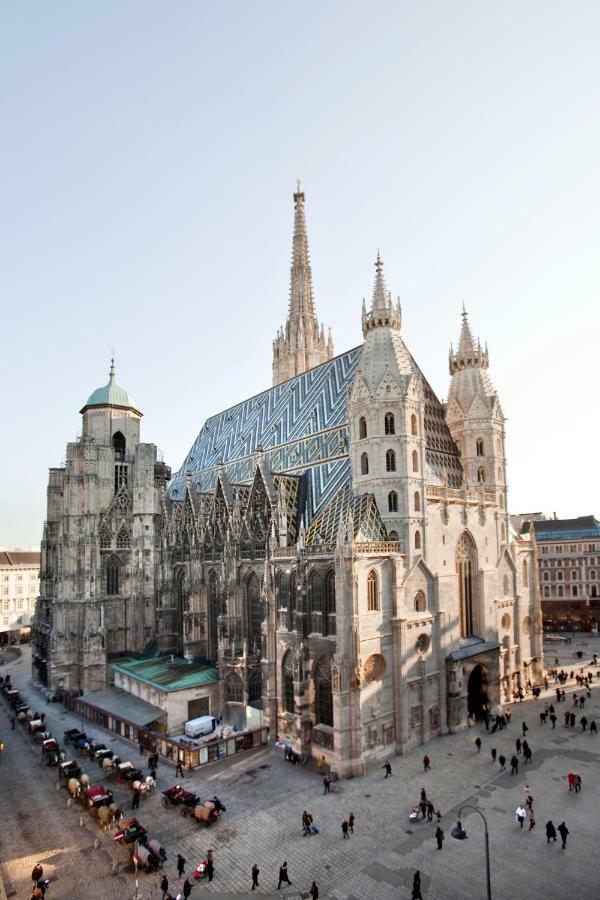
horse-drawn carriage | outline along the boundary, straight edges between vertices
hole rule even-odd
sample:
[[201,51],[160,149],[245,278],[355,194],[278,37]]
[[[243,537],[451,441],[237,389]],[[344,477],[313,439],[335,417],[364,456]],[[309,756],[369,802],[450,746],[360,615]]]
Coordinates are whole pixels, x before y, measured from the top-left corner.
[[103,768],[103,760],[112,760],[114,756],[114,751],[108,748],[104,747],[102,748],[97,748],[94,752],[93,757],[98,763],[101,768]]
[[147,842],[143,838],[138,844],[136,849],[132,854],[132,862],[141,870],[147,872],[152,872],[162,867],[163,863],[167,858],[166,852],[158,840],[154,839]]
[[120,821],[119,828],[113,837],[114,841],[121,844],[128,844],[145,839],[147,831],[139,822],[136,818]]
[[112,792],[107,790],[102,784],[87,787],[84,792],[85,803],[91,811],[96,811],[102,806],[109,806],[113,799]]
[[64,739],[66,743],[70,743],[77,749],[83,749],[86,742],[88,742],[88,738],[85,733],[77,729],[70,729],[64,733]]
[[44,723],[41,719],[37,718],[35,719],[31,719],[28,724],[29,732],[32,737],[38,732],[46,731]]
[[[198,804],[191,809],[190,812],[196,824],[208,827],[218,820],[219,812],[212,801],[205,801],[204,803]],[[187,815],[182,810],[182,815]]]
[[134,781],[143,779],[143,772],[130,761],[122,762],[117,764],[116,769],[118,780],[122,783],[131,783]]
[[164,808],[170,808],[178,805],[182,805],[182,815],[186,815],[186,811],[192,808],[200,802],[199,798],[192,792],[185,790],[178,785],[176,785],[162,792],[162,797],[161,801]]
[[67,779],[70,778],[77,778],[81,773],[81,769],[78,763],[74,760],[70,760],[59,763],[58,770],[59,776]]
[[22,723],[26,723],[29,719],[33,718],[33,714],[31,712],[29,707],[27,703],[22,702],[17,704],[15,708],[15,713],[17,720]]
[[57,766],[59,762],[59,755],[60,751],[58,743],[54,738],[48,738],[42,742],[42,754],[41,756],[42,762],[49,766]]

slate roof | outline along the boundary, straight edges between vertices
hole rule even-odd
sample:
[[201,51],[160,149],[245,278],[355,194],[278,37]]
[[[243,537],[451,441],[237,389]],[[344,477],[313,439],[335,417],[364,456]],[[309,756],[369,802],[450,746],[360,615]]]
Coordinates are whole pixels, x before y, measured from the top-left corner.
[[[557,519],[534,521],[535,537],[537,542],[554,541],[583,540],[600,540],[600,523],[594,516],[590,515],[571,519]],[[522,527],[521,534],[528,534],[530,529],[530,522],[525,522]]]

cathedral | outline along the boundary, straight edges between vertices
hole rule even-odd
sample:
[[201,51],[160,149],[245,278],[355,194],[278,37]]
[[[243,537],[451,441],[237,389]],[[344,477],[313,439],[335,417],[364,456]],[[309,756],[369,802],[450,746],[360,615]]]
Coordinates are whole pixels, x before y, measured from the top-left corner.
[[42,542],[41,585],[32,638],[34,678],[53,689],[80,689],[86,696],[106,690],[128,663],[166,657],[214,675],[206,710],[241,731],[258,710],[271,738],[288,738],[298,753],[324,759],[341,778],[360,774],[371,764],[463,726],[512,698],[524,683],[541,675],[542,641],[535,540],[515,535],[508,521],[504,415],[489,374],[488,348],[475,341],[464,309],[457,348],[450,348],[448,400],[441,403],[403,340],[401,307],[391,301],[380,256],[376,259],[372,300],[362,308],[362,344],[336,356],[331,336],[317,320],[308,248],[304,191],[297,184],[288,318],[273,342],[273,387],[207,419],[174,477],[154,444],[141,442],[139,407],[116,382],[112,364],[108,384],[92,393],[82,408],[82,436],[68,445],[64,467],[49,470],[47,519]]

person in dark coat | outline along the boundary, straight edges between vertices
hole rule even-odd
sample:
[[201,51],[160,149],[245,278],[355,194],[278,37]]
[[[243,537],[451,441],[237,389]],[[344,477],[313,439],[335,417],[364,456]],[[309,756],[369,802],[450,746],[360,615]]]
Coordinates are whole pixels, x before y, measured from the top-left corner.
[[567,838],[569,831],[564,821],[558,826],[558,833],[560,834],[562,843],[562,849],[566,849]]
[[181,761],[178,761],[176,767],[175,776],[183,778],[184,776],[183,769]]
[[186,861],[184,857],[179,853],[177,856],[177,870],[180,878],[184,874]]
[[444,838],[444,833],[442,829],[438,826],[436,829],[435,835],[437,843],[437,849],[441,851]]
[[309,893],[311,900],[318,900],[319,896],[319,891],[315,881],[313,881],[310,888]]
[[280,889],[282,883],[286,883],[290,886],[292,884],[289,878],[287,867],[287,861],[284,861],[279,871],[279,880],[277,889]]
[[259,886],[258,878],[260,871],[258,866],[255,862],[251,869],[252,879],[252,892]]
[[343,834],[343,839],[349,839],[348,826],[348,821],[344,820],[341,825],[342,830]]
[[354,833],[354,827],[355,817],[353,812],[351,812],[349,817],[348,819],[348,823],[349,829],[351,833]]
[[189,878],[186,878],[183,885],[183,896],[185,900],[190,896],[192,889],[192,884],[190,883]]
[[139,789],[134,789],[133,794],[131,809],[138,809],[139,807],[141,793]]
[[496,760],[497,750],[496,748],[491,748],[491,753],[492,761],[494,764]]
[[516,774],[518,774],[519,759],[514,754],[511,759],[511,775]]
[[516,754],[521,754],[522,749],[522,745],[521,740],[517,737],[515,744]]
[[547,842],[548,844],[552,838],[555,843],[557,839],[557,834],[556,829],[551,820],[550,819],[546,824],[545,828],[546,832]]
[[590,725],[590,734],[592,734],[596,735],[597,733],[597,726],[595,720],[591,720]]
[[412,891],[411,900],[423,900],[421,892],[420,873],[417,869],[414,875],[413,880],[413,884]]
[[475,744],[477,753],[480,753],[482,744],[480,737],[476,737]]
[[167,897],[169,884],[167,876],[163,874],[162,880],[161,878],[160,888],[162,892],[162,900],[163,900]]
[[214,877],[214,865],[212,851],[209,850],[207,855],[206,866],[206,872],[208,877],[208,881],[211,882]]
[[[327,775],[323,778],[324,791],[324,795],[330,793],[331,778]],[[386,776],[387,778],[387,773]]]
[[504,771],[506,766],[506,760],[505,756],[501,754],[498,759],[502,771]]
[[552,725],[553,730],[556,726],[557,717],[556,716],[554,713],[551,713],[549,717],[552,724]]
[[393,775],[392,770],[391,764],[387,761],[386,761],[383,766],[386,772],[385,778],[387,778]]

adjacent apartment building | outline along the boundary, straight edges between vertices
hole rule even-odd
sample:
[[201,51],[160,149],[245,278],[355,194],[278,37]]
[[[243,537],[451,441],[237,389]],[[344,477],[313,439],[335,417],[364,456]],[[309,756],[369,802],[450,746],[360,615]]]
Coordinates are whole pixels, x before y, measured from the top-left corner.
[[[600,523],[593,514],[572,519],[539,519],[532,517],[537,547],[538,568],[544,631],[597,631],[600,618]],[[530,520],[522,524],[522,534],[530,534]]]
[[39,592],[40,551],[0,550],[0,645],[11,644],[24,638],[28,639],[36,602]]

